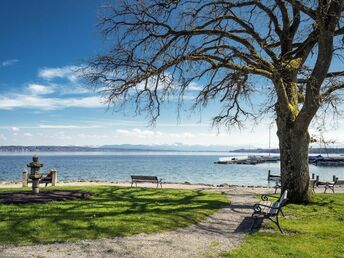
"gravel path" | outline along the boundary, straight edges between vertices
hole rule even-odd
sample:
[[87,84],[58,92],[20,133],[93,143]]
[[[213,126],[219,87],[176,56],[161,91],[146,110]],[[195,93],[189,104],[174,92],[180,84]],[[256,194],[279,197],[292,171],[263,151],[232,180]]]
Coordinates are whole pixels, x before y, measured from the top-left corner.
[[266,189],[259,189],[236,187],[216,190],[226,193],[231,201],[231,205],[218,211],[217,213],[211,216],[204,222],[171,232],[158,233],[154,234],[141,234],[130,237],[118,237],[110,239],[105,239],[82,241],[70,243],[16,247],[4,247],[0,248],[0,257],[9,257],[13,258],[26,257],[111,257],[147,257],[151,258],[156,257],[217,257],[220,251],[224,251],[239,245],[243,240],[245,234],[250,228],[252,221],[244,218],[250,216],[257,191],[259,192],[266,191]]

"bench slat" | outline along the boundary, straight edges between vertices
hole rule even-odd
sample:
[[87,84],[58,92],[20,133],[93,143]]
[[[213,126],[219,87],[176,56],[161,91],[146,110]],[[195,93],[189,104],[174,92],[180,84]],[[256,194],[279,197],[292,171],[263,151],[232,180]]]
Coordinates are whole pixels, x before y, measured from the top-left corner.
[[155,176],[131,176],[132,180],[145,180],[158,181],[158,178]]
[[156,183],[158,188],[159,184],[160,185],[162,189],[162,179],[159,180],[157,176],[138,176],[132,175],[131,178],[132,179],[131,186],[135,183],[136,187],[138,182],[145,182]]

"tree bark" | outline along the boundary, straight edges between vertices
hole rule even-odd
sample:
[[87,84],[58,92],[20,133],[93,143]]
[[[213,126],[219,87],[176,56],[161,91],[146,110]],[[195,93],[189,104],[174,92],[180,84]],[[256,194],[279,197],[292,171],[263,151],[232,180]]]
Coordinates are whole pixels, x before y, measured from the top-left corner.
[[280,164],[281,175],[282,191],[288,190],[288,198],[291,203],[308,203],[312,198],[312,192],[310,186],[310,182],[308,160],[308,151],[310,138],[308,130],[299,130],[293,127],[293,123],[289,124],[278,120],[277,124],[278,128],[277,134],[279,138],[280,156],[281,161]]

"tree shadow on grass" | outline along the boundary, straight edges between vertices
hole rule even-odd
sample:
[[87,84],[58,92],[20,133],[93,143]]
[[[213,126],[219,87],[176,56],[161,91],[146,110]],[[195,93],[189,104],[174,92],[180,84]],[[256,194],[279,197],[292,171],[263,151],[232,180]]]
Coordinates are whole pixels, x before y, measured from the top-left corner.
[[223,199],[218,196],[200,191],[187,191],[159,189],[136,188],[102,187],[93,188],[87,187],[82,190],[92,192],[92,196],[85,200],[78,200],[40,204],[10,205],[0,204],[0,210],[2,217],[0,228],[1,232],[0,243],[8,244],[47,243],[81,239],[92,239],[102,237],[126,236],[141,233],[150,233],[168,230],[173,230],[179,227],[184,227],[201,220],[218,209],[228,205]]

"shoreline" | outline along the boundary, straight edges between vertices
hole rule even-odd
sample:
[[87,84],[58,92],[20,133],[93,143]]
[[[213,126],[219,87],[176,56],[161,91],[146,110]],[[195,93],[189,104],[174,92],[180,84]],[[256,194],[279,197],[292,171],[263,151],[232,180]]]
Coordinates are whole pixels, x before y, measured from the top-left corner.
[[[246,185],[233,185],[225,183],[217,185],[204,183],[177,182],[176,182],[163,182],[163,188],[172,189],[178,189],[201,190],[218,190],[231,188],[232,189],[238,188],[243,189],[250,189],[255,190],[260,193],[265,190],[270,191],[275,188],[272,186]],[[60,187],[67,186],[112,186],[131,187],[131,181],[109,180],[89,180],[83,179],[81,180],[67,180],[59,181],[56,186]],[[11,188],[22,188],[22,181],[0,181],[0,189]],[[157,184],[151,183],[139,183],[137,187],[142,187],[155,188]],[[336,193],[344,193],[344,185],[336,185],[335,190]],[[323,186],[315,188],[315,193],[321,193],[325,190]],[[48,188],[52,186],[50,185],[46,187],[42,184],[40,188],[43,189]],[[327,193],[332,193],[330,189]],[[31,187],[31,184],[28,185]]]

